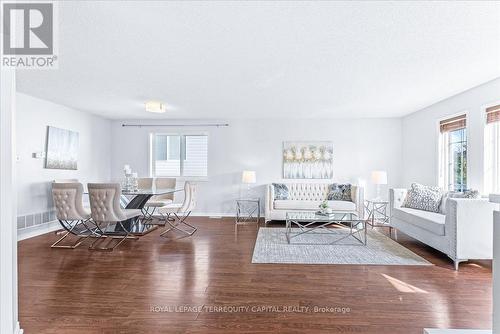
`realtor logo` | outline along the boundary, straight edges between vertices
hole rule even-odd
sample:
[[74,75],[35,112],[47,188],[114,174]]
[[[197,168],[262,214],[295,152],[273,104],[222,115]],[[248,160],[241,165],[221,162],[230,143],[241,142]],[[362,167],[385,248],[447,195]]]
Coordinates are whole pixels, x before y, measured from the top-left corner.
[[19,3],[3,3],[2,10],[3,31],[2,42],[3,49],[2,56],[2,66],[28,69],[33,68],[37,69],[44,68],[55,68],[57,57],[55,54],[55,33],[54,24],[55,20],[54,9],[54,3],[43,3],[35,2]]

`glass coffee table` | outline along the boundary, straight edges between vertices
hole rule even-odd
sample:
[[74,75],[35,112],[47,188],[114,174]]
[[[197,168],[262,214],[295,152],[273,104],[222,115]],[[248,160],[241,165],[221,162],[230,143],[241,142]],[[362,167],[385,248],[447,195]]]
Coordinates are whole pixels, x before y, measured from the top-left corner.
[[[367,242],[367,227],[366,229],[367,220],[360,218],[356,212],[335,212],[325,215],[314,212],[295,212],[286,212],[286,239],[289,244],[319,244],[323,245],[328,244],[332,245],[346,243],[347,239],[351,239],[357,244],[366,246]],[[313,234],[318,234],[322,235],[321,242],[311,241],[312,237],[306,242],[304,236]],[[298,240],[300,242],[292,242]]]

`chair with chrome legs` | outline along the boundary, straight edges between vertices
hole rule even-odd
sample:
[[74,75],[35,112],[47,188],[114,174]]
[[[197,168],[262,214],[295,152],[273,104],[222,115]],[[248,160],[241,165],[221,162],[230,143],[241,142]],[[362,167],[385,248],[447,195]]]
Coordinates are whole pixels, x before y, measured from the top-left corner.
[[[175,230],[183,233],[189,236],[193,235],[197,231],[196,227],[186,222],[186,220],[189,216],[194,208],[196,203],[196,184],[189,182],[185,182],[184,189],[185,195],[183,203],[173,203],[159,209],[160,214],[167,216],[166,223],[166,230],[159,236],[164,236],[171,231]],[[172,214],[176,219],[169,219]]]
[[[153,189],[153,178],[138,178],[137,181],[138,189],[149,190]],[[143,217],[141,217],[145,220],[152,220],[153,218],[152,214],[153,215],[156,208],[154,207],[151,208],[148,204],[147,202],[146,204],[141,210]]]
[[[168,206],[172,204],[174,199],[174,193],[167,193],[169,194],[156,195],[151,198],[145,205],[149,208],[153,208],[151,215],[151,219],[156,209]],[[175,189],[176,183],[176,178],[165,178],[161,177],[155,179],[155,185],[156,189]],[[165,221],[168,219],[173,222],[173,218],[170,218],[168,214],[166,215],[159,211],[160,217],[156,216],[160,221],[159,225],[165,225]]]
[[[61,238],[51,245],[52,248],[60,248],[73,249],[77,247],[86,239],[92,236],[97,236],[95,224],[91,220],[91,216],[89,211],[84,209],[82,200],[83,188],[82,184],[77,182],[61,183],[52,183],[52,196],[56,212],[56,217],[64,229],[65,232]],[[61,245],[61,242],[71,235],[75,235],[77,239],[75,243],[71,245]]]
[[[127,239],[139,239],[135,236],[131,235],[131,232],[138,221],[138,217],[142,215],[141,210],[137,209],[123,209],[120,207],[121,187],[119,183],[89,183],[88,186],[91,210],[91,215],[93,220],[97,226],[100,233],[100,237],[90,245],[89,249],[93,250],[112,251]],[[96,245],[106,239],[110,239],[106,242],[106,247],[97,247]],[[114,246],[108,247],[112,239],[120,240]],[[115,228],[111,231],[107,230],[112,223]]]

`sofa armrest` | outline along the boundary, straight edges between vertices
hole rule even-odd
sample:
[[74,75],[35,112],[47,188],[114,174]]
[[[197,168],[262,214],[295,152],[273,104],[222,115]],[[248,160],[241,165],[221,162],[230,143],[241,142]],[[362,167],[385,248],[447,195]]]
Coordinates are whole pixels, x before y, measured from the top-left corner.
[[359,217],[364,217],[364,188],[356,185],[352,185],[351,188],[351,199],[354,204],[355,204],[356,208],[356,212],[357,212]]
[[407,193],[407,189],[401,188],[393,188],[389,189],[389,216],[392,220],[393,212],[394,208],[401,208],[404,203]]
[[399,188],[392,188],[390,189],[389,190],[389,206],[391,210],[395,208],[400,208],[403,204],[405,200],[407,193],[407,189]]
[[266,187],[265,206],[265,218],[266,222],[270,220],[271,212],[274,206],[274,187],[272,184],[268,184]]
[[451,198],[447,200],[446,210],[445,235],[449,238],[450,246],[450,257],[453,259],[491,259],[493,248],[493,215],[496,205],[485,199],[469,199]]

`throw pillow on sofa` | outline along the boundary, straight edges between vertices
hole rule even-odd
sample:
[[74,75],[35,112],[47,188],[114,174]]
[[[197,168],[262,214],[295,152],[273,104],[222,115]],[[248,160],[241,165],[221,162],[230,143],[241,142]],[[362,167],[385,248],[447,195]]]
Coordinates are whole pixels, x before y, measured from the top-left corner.
[[274,199],[277,200],[287,200],[289,197],[289,192],[288,188],[285,184],[279,183],[273,183],[274,191]]
[[350,201],[352,200],[351,193],[351,184],[340,184],[334,183],[329,186],[329,192],[327,198],[329,200],[333,200]]
[[440,206],[443,195],[443,193],[441,189],[437,187],[433,187],[422,185],[417,183],[413,183],[407,193],[403,206],[404,207],[439,213],[440,211]]
[[466,190],[463,192],[456,192],[452,197],[456,198],[460,198],[475,199],[480,198],[480,194],[478,190]]
[[446,214],[447,199],[451,198],[456,198],[475,199],[480,198],[480,194],[479,191],[475,190],[466,190],[463,192],[448,192],[444,194],[443,194],[440,206],[440,213],[442,214]]

